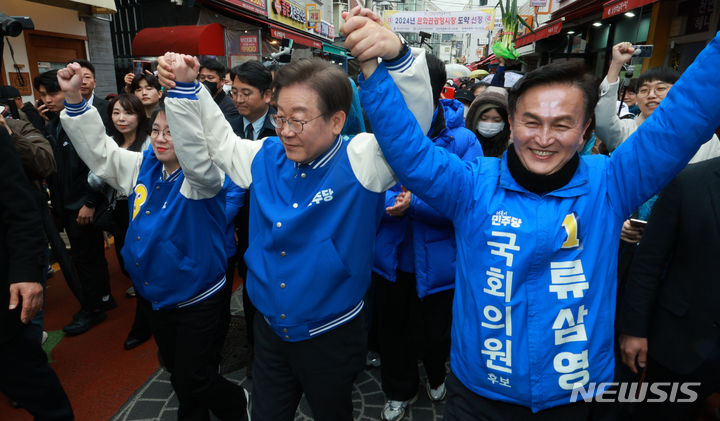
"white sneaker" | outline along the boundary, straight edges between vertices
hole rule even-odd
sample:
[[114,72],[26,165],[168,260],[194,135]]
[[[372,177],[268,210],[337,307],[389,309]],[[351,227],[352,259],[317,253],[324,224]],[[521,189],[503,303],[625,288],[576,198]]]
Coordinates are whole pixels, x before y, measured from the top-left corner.
[[382,420],[387,421],[396,421],[400,420],[404,417],[409,401],[404,401],[388,400],[385,405],[382,412]]
[[430,387],[430,382],[426,383],[426,388],[428,396],[431,401],[436,402],[443,400],[445,397],[447,392],[444,380],[438,387],[434,389]]

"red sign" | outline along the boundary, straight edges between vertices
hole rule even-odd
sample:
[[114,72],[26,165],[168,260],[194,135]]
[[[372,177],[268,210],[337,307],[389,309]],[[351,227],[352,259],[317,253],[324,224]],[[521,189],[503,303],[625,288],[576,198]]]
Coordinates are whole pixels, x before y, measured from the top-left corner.
[[240,7],[241,8],[264,16],[268,16],[268,12],[266,8],[266,4],[264,0],[222,0],[224,3]]
[[516,47],[520,47],[556,34],[560,33],[562,29],[562,21],[555,21],[557,22],[552,22],[537,29],[536,29],[534,34],[532,33],[516,39],[515,44]]
[[658,0],[614,0],[603,4],[603,14],[602,18],[605,19],[625,12],[637,8],[656,2]]
[[290,39],[302,45],[315,48],[322,48],[322,43],[319,41],[301,35],[296,33],[297,32],[281,29],[271,28],[271,36],[275,38],[283,38]]
[[250,36],[239,36],[240,48],[240,53],[245,54],[259,54],[259,49],[258,38],[254,34]]

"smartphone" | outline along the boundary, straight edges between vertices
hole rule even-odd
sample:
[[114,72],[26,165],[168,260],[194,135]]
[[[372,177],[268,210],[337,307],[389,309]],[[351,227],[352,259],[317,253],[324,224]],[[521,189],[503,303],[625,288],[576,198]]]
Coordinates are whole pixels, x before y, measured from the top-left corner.
[[630,225],[635,228],[645,228],[646,224],[647,226],[647,221],[633,218],[630,218]]
[[442,90],[442,97],[445,99],[454,99],[455,97],[455,88],[447,86],[444,86]]
[[633,46],[634,50],[633,57],[647,58],[652,56],[654,45],[635,45]]

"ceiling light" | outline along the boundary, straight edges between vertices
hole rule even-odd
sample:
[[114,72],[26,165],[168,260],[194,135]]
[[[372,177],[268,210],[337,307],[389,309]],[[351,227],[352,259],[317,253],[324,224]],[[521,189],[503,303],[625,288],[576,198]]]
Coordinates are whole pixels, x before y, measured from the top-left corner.
[[632,18],[636,16],[634,12],[629,11],[623,14],[628,18]]
[[602,23],[600,22],[594,22],[593,25],[594,27],[598,27],[602,26]]
[[567,30],[567,34],[571,35],[577,33],[573,30],[569,30],[568,32]]

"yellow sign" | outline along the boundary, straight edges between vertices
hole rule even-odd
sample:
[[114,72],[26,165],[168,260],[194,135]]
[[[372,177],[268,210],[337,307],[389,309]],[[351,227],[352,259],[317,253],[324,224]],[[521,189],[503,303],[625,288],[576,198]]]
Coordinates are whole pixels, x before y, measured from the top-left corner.
[[321,20],[321,10],[314,4],[306,4],[306,29],[315,29],[320,24]]

